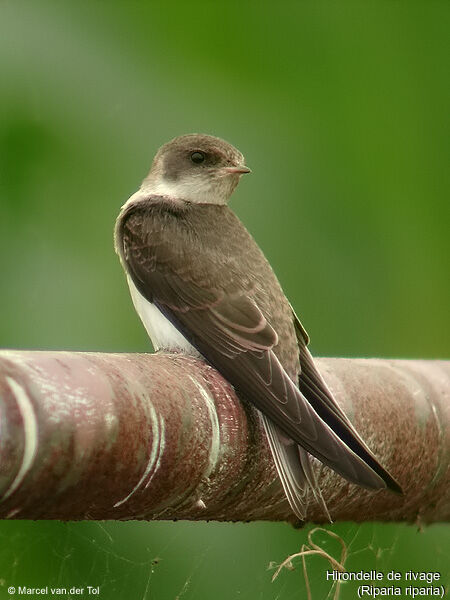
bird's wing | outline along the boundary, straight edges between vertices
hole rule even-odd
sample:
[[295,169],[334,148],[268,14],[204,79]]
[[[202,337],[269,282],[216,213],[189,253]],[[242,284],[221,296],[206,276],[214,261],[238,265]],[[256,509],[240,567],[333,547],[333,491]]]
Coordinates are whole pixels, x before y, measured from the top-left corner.
[[273,351],[278,341],[277,335],[253,299],[244,290],[234,289],[210,288],[190,279],[189,274],[179,269],[171,268],[171,248],[167,244],[154,247],[149,243],[148,233],[142,225],[142,218],[123,222],[119,251],[130,275],[141,294],[161,311],[216,369],[220,371],[239,393],[249,400],[290,438],[334,470],[349,480],[365,487],[377,489],[387,487],[384,478],[370,466],[343,441],[320,416],[287,374]]
[[338,404],[318,370],[308,349],[309,337],[291,306],[298,343],[301,371],[299,377],[299,389],[316,412],[347,445],[384,480],[388,488],[397,493],[402,493],[402,489],[396,480],[384,469],[359,435],[350,421]]

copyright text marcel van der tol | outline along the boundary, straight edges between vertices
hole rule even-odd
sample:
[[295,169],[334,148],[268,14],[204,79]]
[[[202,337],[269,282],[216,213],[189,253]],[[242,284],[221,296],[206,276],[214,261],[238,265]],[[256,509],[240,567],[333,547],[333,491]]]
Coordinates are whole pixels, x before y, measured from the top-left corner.
[[65,587],[53,587],[49,586],[41,587],[11,586],[7,590],[10,597],[15,596],[38,596],[42,597],[49,596],[67,596],[71,597],[78,596],[99,596],[100,592],[100,587],[90,586],[81,587],[73,586],[69,588]]

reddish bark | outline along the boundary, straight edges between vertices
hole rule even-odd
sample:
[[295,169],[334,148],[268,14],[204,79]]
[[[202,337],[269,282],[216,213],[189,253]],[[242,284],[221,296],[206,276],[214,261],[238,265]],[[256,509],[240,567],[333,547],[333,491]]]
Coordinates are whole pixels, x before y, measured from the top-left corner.
[[[244,521],[263,520],[294,520],[285,499],[256,412],[240,403],[231,386],[213,369],[201,361],[180,355],[159,354],[155,355],[8,351],[0,352],[0,518],[31,519],[187,519]],[[403,498],[386,491],[371,493],[347,482],[326,468],[321,469],[320,482],[332,519],[357,521],[378,520],[436,522],[450,519],[450,433],[449,362],[340,359],[317,359],[317,363],[325,379],[369,446],[404,487]],[[309,521],[327,521],[320,507],[312,499],[308,511]]]

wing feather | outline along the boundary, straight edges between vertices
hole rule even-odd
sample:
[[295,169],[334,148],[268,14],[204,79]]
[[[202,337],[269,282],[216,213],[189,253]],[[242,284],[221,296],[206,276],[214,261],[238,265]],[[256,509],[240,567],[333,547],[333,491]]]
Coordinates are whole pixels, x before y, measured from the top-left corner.
[[294,311],[292,311],[296,330],[300,356],[301,372],[299,378],[299,388],[314,409],[320,416],[347,445],[384,480],[388,488],[397,493],[402,493],[402,489],[398,483],[382,466],[364,442],[348,418],[338,404],[315,365],[312,357],[306,345],[308,340],[304,335],[305,331]]

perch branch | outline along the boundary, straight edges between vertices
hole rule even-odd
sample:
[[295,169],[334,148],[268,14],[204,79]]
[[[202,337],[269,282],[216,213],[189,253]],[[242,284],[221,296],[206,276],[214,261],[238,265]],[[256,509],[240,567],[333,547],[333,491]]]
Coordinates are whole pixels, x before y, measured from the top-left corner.
[[[31,519],[178,519],[236,521],[274,520],[293,521],[293,516],[282,491],[256,411],[240,402],[231,387],[215,370],[202,361],[178,354],[145,355],[54,352],[4,351],[0,353],[0,518]],[[450,435],[449,362],[345,359],[317,359],[317,363],[332,391],[373,451],[404,487],[403,498],[386,491],[372,493],[349,483],[325,467],[318,469],[322,492],[334,520],[434,522],[450,519]],[[312,497],[308,510],[309,519],[320,523],[327,519]]]

